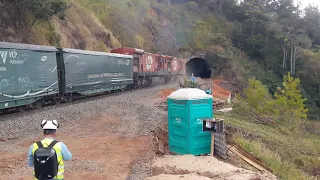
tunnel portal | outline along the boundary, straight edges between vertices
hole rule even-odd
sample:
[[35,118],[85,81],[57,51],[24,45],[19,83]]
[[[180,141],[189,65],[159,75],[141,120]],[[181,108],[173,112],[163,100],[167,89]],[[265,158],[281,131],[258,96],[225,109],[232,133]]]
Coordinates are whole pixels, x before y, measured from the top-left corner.
[[199,77],[204,79],[209,78],[211,78],[211,70],[208,65],[207,61],[203,58],[199,57],[194,57],[196,58],[191,58],[186,64],[186,72],[187,76],[192,76],[192,72],[194,75],[194,77]]

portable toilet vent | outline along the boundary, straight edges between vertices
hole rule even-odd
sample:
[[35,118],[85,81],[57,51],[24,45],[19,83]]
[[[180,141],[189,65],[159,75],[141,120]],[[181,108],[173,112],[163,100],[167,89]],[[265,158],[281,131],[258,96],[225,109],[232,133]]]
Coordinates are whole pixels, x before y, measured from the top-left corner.
[[209,132],[203,132],[202,128],[203,124],[201,119],[208,118],[213,118],[213,110],[212,106],[213,98],[211,95],[206,94],[206,92],[199,89],[193,88],[184,88],[176,91],[171,94],[168,98],[168,128],[169,150],[174,153],[179,154],[186,154],[201,155],[210,153],[211,135]]

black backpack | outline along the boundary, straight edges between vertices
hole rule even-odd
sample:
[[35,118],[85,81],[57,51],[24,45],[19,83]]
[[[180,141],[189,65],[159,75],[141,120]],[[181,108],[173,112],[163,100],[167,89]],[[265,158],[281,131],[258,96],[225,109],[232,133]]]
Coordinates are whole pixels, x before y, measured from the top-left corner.
[[53,140],[48,147],[43,147],[41,141],[37,142],[37,144],[39,148],[35,151],[34,156],[34,165],[35,177],[40,180],[43,180],[52,179],[57,175],[59,163],[58,163],[56,151],[53,148],[53,146],[59,141]]

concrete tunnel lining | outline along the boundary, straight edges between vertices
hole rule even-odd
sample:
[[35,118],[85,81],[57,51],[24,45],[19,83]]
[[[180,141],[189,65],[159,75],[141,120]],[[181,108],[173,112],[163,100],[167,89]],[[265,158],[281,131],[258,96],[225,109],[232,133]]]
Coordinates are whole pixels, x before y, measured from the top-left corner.
[[189,59],[186,64],[186,72],[187,76],[191,76],[192,74],[193,73],[195,77],[199,77],[204,79],[209,78],[211,78],[211,70],[209,66],[207,61],[203,58],[199,57],[196,57]]

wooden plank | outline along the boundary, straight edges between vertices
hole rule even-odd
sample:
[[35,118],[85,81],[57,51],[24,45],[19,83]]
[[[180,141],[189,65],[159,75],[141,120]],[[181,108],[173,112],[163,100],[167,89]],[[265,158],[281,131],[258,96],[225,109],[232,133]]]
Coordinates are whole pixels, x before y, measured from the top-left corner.
[[211,140],[211,156],[214,156],[214,133],[211,133],[211,137],[212,135]]
[[234,153],[242,159],[254,167],[261,171],[263,171],[267,172],[267,170],[255,162],[251,160],[243,155],[233,146],[227,148],[229,149],[229,150]]

